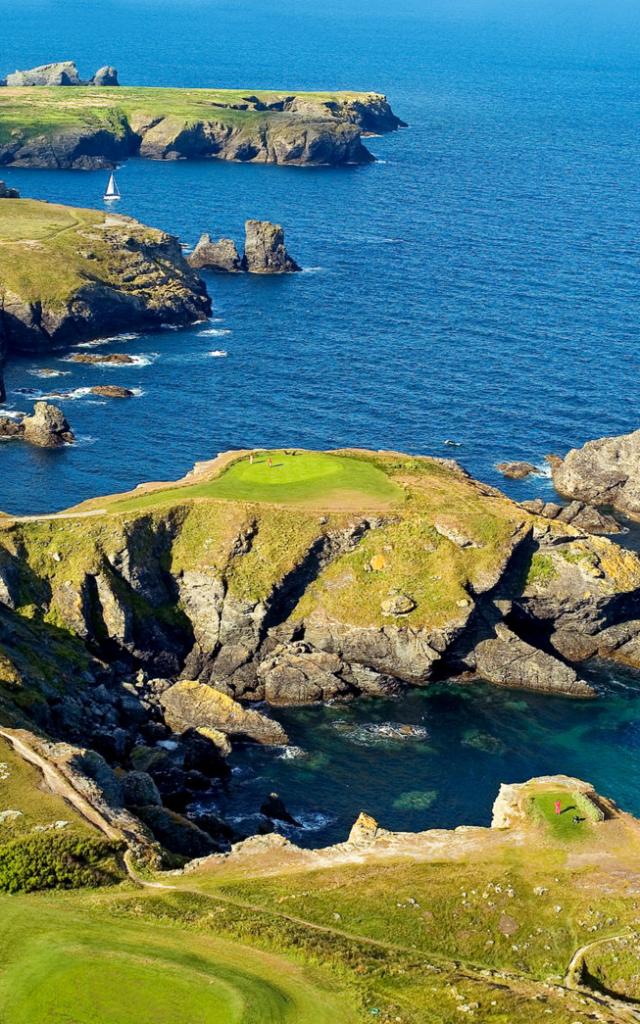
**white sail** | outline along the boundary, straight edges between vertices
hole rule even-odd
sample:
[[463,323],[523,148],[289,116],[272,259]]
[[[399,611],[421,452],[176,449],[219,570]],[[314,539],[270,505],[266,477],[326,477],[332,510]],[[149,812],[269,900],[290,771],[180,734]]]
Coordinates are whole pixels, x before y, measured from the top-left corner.
[[113,172],[110,176],[106,191],[104,197],[107,200],[115,200],[120,198],[120,192],[117,185]]

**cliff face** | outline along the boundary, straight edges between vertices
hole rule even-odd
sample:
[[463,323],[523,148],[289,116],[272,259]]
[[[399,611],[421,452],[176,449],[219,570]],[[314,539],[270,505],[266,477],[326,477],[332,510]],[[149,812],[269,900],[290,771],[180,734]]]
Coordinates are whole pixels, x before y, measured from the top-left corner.
[[176,238],[124,217],[24,200],[4,200],[0,206],[0,278],[1,284],[0,335],[5,351],[40,351],[105,334],[125,327],[145,327],[164,323],[185,324],[204,317],[211,311],[204,284],[185,261]]
[[0,90],[0,165],[45,168],[89,168],[110,167],[132,155],[150,159],[193,159],[212,158],[248,162],[306,165],[362,164],[374,159],[361,141],[362,132],[392,131],[402,124],[381,94],[297,94],[289,96],[276,93],[243,94],[239,91],[118,88],[116,98],[112,89],[76,86],[69,99],[69,90],[20,87]]
[[[134,511],[118,511],[123,502],[106,499],[85,517],[6,526],[0,532],[0,601],[5,607],[5,624],[26,610],[43,631],[54,628],[79,650],[130,671],[142,669],[147,676],[199,680],[232,697],[280,704],[389,693],[402,684],[418,685],[459,672],[472,672],[497,685],[575,696],[591,696],[577,669],[579,662],[598,653],[640,663],[640,559],[610,542],[537,518],[454,467],[435,460],[375,456],[375,461],[401,489],[404,499],[383,512],[359,508],[346,511],[224,500],[176,498]],[[12,665],[11,644],[0,626],[0,640]]]

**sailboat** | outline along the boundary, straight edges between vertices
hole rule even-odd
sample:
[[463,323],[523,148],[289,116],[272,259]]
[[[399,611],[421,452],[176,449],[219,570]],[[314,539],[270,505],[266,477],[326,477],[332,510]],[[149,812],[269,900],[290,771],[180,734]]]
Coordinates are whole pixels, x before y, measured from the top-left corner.
[[104,200],[109,202],[118,200],[122,197],[117,184],[113,172],[110,176],[109,181],[104,196]]

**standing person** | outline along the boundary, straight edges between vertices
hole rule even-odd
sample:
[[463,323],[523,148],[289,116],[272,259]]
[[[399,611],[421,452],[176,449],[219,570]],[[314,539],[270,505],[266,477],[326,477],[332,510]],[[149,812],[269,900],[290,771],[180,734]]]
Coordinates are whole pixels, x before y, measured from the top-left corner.
[[561,802],[560,800],[556,800],[554,806],[556,816],[561,814]]
[[254,459],[254,455],[252,452],[249,457],[249,461],[250,465],[253,465]]
[[271,468],[273,464],[272,459],[270,456],[267,461],[268,461],[268,467]]

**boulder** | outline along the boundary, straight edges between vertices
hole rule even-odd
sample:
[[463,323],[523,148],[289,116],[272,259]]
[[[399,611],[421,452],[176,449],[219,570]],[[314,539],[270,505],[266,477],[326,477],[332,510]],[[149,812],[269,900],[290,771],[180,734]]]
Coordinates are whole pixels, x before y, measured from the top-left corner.
[[513,462],[503,462],[496,465],[497,470],[502,473],[505,477],[512,479],[523,479],[532,474],[537,474],[541,471],[533,464],[525,461],[515,461]]
[[218,730],[226,735],[234,735],[244,737],[266,745],[280,745],[288,743],[286,732],[280,724],[257,711],[248,709],[229,696],[204,683],[189,681],[180,681],[166,691],[160,698],[164,710],[165,720],[174,732],[184,732],[190,729],[197,730],[202,727]]
[[0,416],[0,438],[5,438],[22,437],[24,434],[24,429],[21,421],[16,419],[4,416]]
[[88,84],[99,87],[111,87],[119,85],[117,69],[107,65],[97,70]]
[[130,389],[116,385],[99,385],[91,388],[91,394],[102,397],[120,399],[134,397],[134,392]]
[[133,771],[127,773],[122,780],[122,786],[125,806],[129,807],[144,806],[161,806],[162,802],[158,788],[149,774],[141,771]]
[[60,409],[44,401],[40,401],[35,404],[33,416],[23,418],[22,425],[24,439],[33,444],[41,447],[50,448],[58,447],[66,443],[74,442],[74,436],[64,415]]
[[0,180],[0,199],[18,199],[20,196],[19,192],[17,189],[7,186],[5,182]]
[[293,817],[287,809],[283,801],[277,793],[270,793],[261,806],[260,812],[271,820],[285,823],[295,827],[300,827],[300,823]]
[[198,857],[205,856],[215,851],[217,847],[209,834],[181,815],[166,808],[154,805],[136,807],[136,815],[152,832],[165,849],[174,854],[192,859]]
[[573,501],[565,506],[552,502],[546,502],[541,499],[536,499],[529,501],[525,501],[520,504],[528,511],[545,518],[568,524],[586,533],[597,534],[611,534],[620,533],[622,528],[614,517],[601,512],[593,506],[579,501]]
[[552,476],[554,484],[559,493],[566,497],[590,504],[612,506],[633,517],[640,517],[640,429],[628,434],[589,441],[582,448],[571,450],[559,464],[552,465]]
[[321,651],[314,651],[304,643],[277,646],[271,656],[262,661],[258,668],[258,677],[263,686],[264,697],[270,704],[304,704],[333,699],[354,692],[341,675],[346,667],[338,655]]
[[289,256],[285,247],[284,232],[281,226],[267,221],[247,220],[245,226],[245,244],[244,267],[249,273],[260,274],[276,274],[296,272],[301,270],[297,263]]
[[187,258],[188,263],[195,269],[207,269],[223,273],[237,273],[243,271],[243,261],[233,240],[226,238],[221,238],[215,243],[209,234],[202,234],[195,249]]
[[77,86],[83,84],[79,76],[75,62],[70,61],[47,64],[23,71],[17,71],[6,76],[6,83],[9,87],[56,86]]
[[381,609],[384,616],[396,617],[408,614],[417,607],[416,601],[408,595],[400,592],[390,592],[389,596],[381,602]]
[[481,677],[494,685],[576,698],[595,697],[595,692],[591,686],[579,678],[572,668],[552,656],[532,646],[519,638],[505,624],[497,624],[495,638],[483,641],[474,649],[476,669]]

